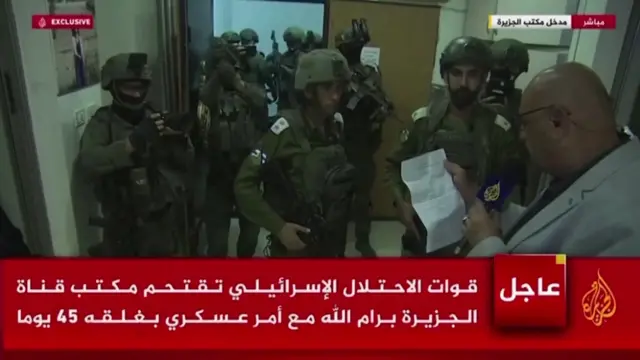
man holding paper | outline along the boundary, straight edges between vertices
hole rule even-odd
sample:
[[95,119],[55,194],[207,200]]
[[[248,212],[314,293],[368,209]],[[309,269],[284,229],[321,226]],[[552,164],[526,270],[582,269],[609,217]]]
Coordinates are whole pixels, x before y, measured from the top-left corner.
[[578,63],[565,63],[548,69],[537,75],[524,92],[519,117],[521,124],[520,135],[536,164],[554,178],[546,189],[539,195],[527,209],[512,205],[501,214],[498,222],[487,211],[482,201],[474,199],[477,187],[462,167],[451,163],[445,165],[452,175],[454,183],[467,202],[474,202],[464,221],[466,241],[472,248],[467,256],[486,257],[501,253],[558,253],[576,256],[640,256],[640,193],[636,190],[640,179],[640,142],[617,130],[613,105],[602,82],[592,70]]
[[[446,158],[463,168],[472,179],[482,182],[488,175],[501,172],[505,163],[518,160],[519,154],[517,135],[508,121],[493,110],[478,103],[478,98],[481,92],[491,65],[491,53],[489,48],[482,40],[472,37],[460,37],[450,42],[443,52],[440,59],[440,72],[447,86],[448,96],[441,101],[414,111],[412,124],[402,135],[400,143],[395,151],[389,155],[385,171],[388,183],[394,195],[399,219],[406,227],[407,231],[403,237],[403,254],[407,256],[427,256],[427,238],[426,229],[416,214],[408,189],[403,180],[401,173],[401,162],[440,149],[444,150]],[[429,246],[437,254],[437,247]]]

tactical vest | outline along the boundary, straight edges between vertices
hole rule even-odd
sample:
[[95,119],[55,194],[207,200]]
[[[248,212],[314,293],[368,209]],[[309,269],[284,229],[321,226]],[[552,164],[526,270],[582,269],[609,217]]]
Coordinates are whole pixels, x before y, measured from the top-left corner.
[[[295,73],[297,66],[299,56],[299,53],[287,52],[281,56],[280,63],[280,69],[278,69],[279,84],[278,105],[278,110],[286,110],[296,108],[295,89]],[[289,69],[286,72],[283,68]]]
[[471,131],[457,131],[449,128],[445,122],[449,102],[446,100],[430,106],[424,110],[422,114],[417,114],[421,109],[414,113],[414,120],[421,118],[428,117],[426,133],[430,137],[423,141],[423,148],[419,153],[424,153],[440,149],[444,150],[448,160],[457,164],[466,170],[474,180],[485,178],[491,170],[490,157],[490,149],[487,137],[482,135],[490,133],[487,126],[495,126],[492,121],[488,121],[491,117],[485,109],[478,108],[474,118]]
[[218,137],[219,150],[223,152],[244,153],[250,151],[261,138],[261,134],[256,126],[250,106],[238,94],[233,91],[224,91],[220,98],[219,110],[220,112],[220,127]]
[[[265,179],[265,198],[276,211],[287,221],[296,222],[291,217],[303,212],[311,212],[321,216],[324,223],[324,230],[330,232],[333,227],[347,218],[354,187],[355,169],[352,165],[348,163],[344,149],[337,138],[320,140],[310,137],[301,117],[298,111],[291,111],[286,118],[292,128],[291,130],[307,136],[298,136],[298,141],[305,154],[275,165],[280,166],[288,184],[270,184],[270,179]],[[292,190],[293,182],[290,176],[299,176],[301,180],[301,187]],[[305,211],[296,211],[296,206],[306,206]],[[274,194],[273,189],[279,189]]]
[[[178,179],[174,172],[159,162],[157,149],[150,149],[142,155],[133,154],[134,163],[133,167],[118,170],[102,176],[96,185],[94,192],[105,216],[118,212],[127,212],[129,216],[135,216],[143,218],[147,215],[165,208],[175,200],[175,191],[184,185],[183,178]],[[102,107],[95,116],[106,122],[108,142],[110,144],[120,139],[121,133],[117,138],[114,134],[113,121],[117,116],[107,107]]]

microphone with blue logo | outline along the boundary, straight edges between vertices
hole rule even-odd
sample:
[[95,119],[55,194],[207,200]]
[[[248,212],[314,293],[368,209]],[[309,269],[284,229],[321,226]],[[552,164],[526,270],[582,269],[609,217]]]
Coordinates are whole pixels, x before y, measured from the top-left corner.
[[[487,179],[481,187],[476,195],[477,199],[483,202],[485,208],[488,213],[502,211],[506,201],[512,193],[514,189],[526,179],[526,167],[522,161],[512,161],[505,165],[502,172],[497,176],[492,176]],[[463,239],[455,250],[454,254],[459,256],[467,248],[469,244],[467,240]]]

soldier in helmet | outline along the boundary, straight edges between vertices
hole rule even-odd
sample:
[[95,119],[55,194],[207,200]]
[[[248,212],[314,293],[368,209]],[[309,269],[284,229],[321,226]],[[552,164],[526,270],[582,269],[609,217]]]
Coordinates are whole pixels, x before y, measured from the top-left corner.
[[231,46],[236,47],[240,47],[241,45],[241,39],[240,34],[234,31],[226,31],[221,35],[221,39]]
[[241,69],[241,76],[244,81],[266,87],[272,92],[274,88],[271,71],[263,53],[257,51],[257,45],[259,42],[259,37],[256,31],[247,27],[240,32],[241,46],[241,59],[242,64]]
[[[467,168],[467,173],[472,174],[474,181],[480,185],[488,176],[501,173],[507,163],[518,162],[520,151],[517,135],[510,122],[491,109],[480,104],[478,99],[491,65],[491,55],[489,47],[480,39],[465,36],[457,38],[450,42],[441,55],[439,63],[441,75],[447,87],[448,95],[439,102],[416,110],[412,116],[413,120],[409,128],[402,132],[399,146],[387,157],[386,176],[394,197],[399,219],[407,228],[402,240],[404,256],[425,256],[428,239],[425,228],[417,216],[411,202],[410,195],[401,177],[400,168],[402,161],[437,149],[444,149],[448,160],[447,166]],[[456,245],[438,250],[432,255],[453,255]]]
[[323,36],[321,34],[311,31],[307,31],[307,36],[306,36],[303,48],[304,53],[305,52],[309,52],[313,50],[325,48]]
[[302,52],[306,34],[303,29],[296,27],[288,27],[283,34],[283,39],[288,49],[283,54],[275,53],[270,54],[267,58],[268,63],[271,68],[274,75],[278,91],[278,110],[284,110],[294,108],[296,105],[295,100],[294,79],[298,58]]
[[347,60],[353,75],[351,79],[350,86],[344,98],[340,111],[345,120],[345,147],[350,162],[358,169],[353,207],[353,216],[355,224],[356,248],[364,257],[375,257],[376,253],[370,243],[371,219],[370,213],[371,203],[371,193],[376,173],[374,155],[381,145],[383,123],[390,115],[392,106],[383,89],[381,76],[377,68],[373,66],[362,64],[360,58],[362,50],[369,40],[369,35],[365,28],[357,27],[351,27],[336,36],[335,45]]
[[108,59],[101,71],[101,87],[112,95],[112,103],[99,109],[87,124],[81,140],[77,162],[81,170],[95,185],[96,196],[102,207],[103,218],[94,218],[90,220],[93,224],[104,228],[103,242],[94,255],[119,256],[169,256],[187,240],[181,238],[185,231],[181,222],[184,218],[183,196],[186,192],[186,177],[193,159],[192,148],[188,136],[188,121],[151,110],[146,100],[151,80],[147,57],[145,53],[122,53]]
[[[228,253],[228,243],[230,224],[236,205],[233,189],[233,182],[242,161],[253,148],[266,128],[267,108],[266,92],[263,86],[243,80],[237,68],[232,65],[234,47],[221,39],[217,39],[212,44],[206,63],[208,77],[201,91],[199,119],[206,131],[206,153],[208,162],[205,203],[203,207],[203,218],[206,226],[207,244],[207,255],[214,257],[226,257]],[[238,213],[240,231],[237,243],[237,256],[245,258],[254,255],[260,228]]]
[[[315,257],[343,257],[346,238],[346,227],[355,169],[348,164],[341,142],[342,119],[336,111],[351,75],[346,61],[342,55],[333,50],[315,50],[300,57],[295,77],[295,88],[300,108],[280,112],[280,116],[249,157],[245,159],[235,182],[235,190],[240,210],[245,216],[270,232],[269,256]],[[264,184],[264,195],[260,188],[260,184]]]
[[[494,109],[512,123],[518,133],[518,124],[515,120],[517,117],[521,102],[522,90],[515,87],[515,82],[520,75],[528,71],[529,65],[529,55],[527,47],[524,43],[514,39],[502,39],[491,44],[492,62],[492,67],[485,93],[481,101]],[[529,162],[527,169],[527,174],[519,188],[512,200],[523,205],[529,204],[536,196],[538,192],[538,187],[542,173],[535,164]]]

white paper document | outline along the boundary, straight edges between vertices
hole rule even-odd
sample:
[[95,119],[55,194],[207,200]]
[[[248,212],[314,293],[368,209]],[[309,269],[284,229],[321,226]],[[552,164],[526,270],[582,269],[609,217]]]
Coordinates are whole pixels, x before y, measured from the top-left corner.
[[425,226],[428,232],[427,251],[429,253],[461,240],[463,236],[462,220],[465,215],[465,207],[463,199],[455,187],[451,177],[444,167],[446,156],[444,150],[440,149],[402,162],[401,169],[402,178],[410,192],[413,206],[417,214]]
[[377,68],[379,67],[380,59],[380,48],[374,47],[365,47],[362,49],[361,56],[361,60],[362,64],[367,65],[373,66]]

